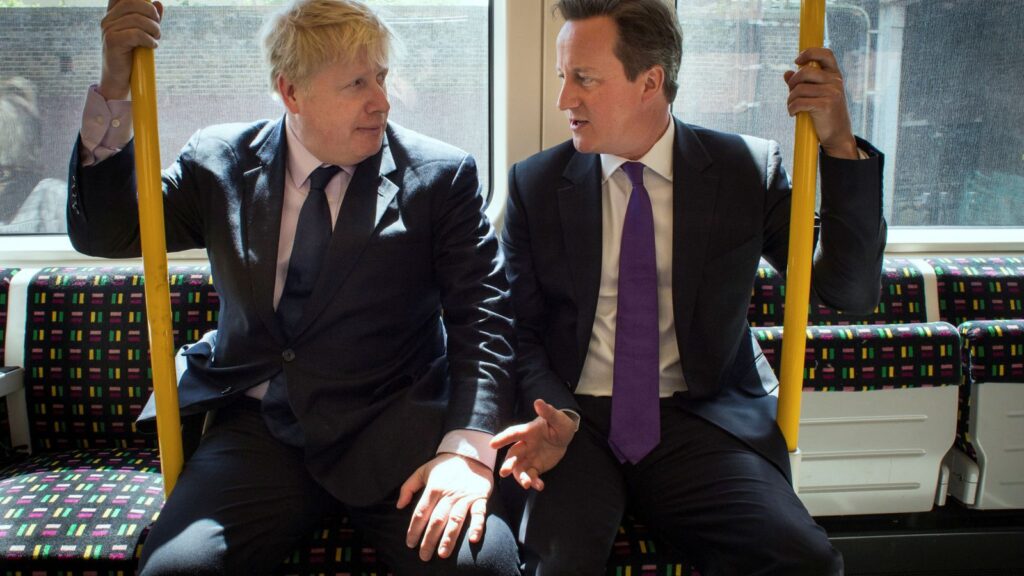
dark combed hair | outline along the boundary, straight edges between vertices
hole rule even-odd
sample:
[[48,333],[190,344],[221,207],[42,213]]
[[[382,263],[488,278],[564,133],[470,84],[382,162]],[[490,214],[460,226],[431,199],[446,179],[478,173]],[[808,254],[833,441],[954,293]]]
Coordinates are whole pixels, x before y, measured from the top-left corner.
[[604,16],[611,18],[617,24],[618,40],[613,52],[623,64],[628,79],[633,82],[639,74],[659,64],[665,71],[664,93],[670,103],[674,100],[678,91],[678,76],[682,54],[682,32],[674,11],[662,0],[559,0],[554,8],[569,22]]

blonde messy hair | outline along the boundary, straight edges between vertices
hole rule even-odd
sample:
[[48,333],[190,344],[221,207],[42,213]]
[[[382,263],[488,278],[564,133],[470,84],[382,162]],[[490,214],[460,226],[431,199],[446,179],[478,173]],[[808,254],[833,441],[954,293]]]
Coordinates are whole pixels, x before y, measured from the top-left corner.
[[297,86],[306,87],[311,79],[324,65],[339,62],[348,62],[356,58],[365,58],[374,65],[387,66],[394,36],[390,28],[365,5],[355,0],[292,0],[288,5],[273,14],[264,25],[262,36],[264,56],[269,68],[271,90],[276,92],[278,76],[283,76]]

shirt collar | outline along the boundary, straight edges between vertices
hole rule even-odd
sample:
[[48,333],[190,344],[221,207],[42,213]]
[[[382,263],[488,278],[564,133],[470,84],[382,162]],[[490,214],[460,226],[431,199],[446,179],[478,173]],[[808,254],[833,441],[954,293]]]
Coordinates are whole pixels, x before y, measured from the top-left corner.
[[[316,158],[303,144],[293,129],[291,123],[285,121],[287,144],[287,161],[288,173],[295,188],[301,188],[313,171],[322,166],[326,165]],[[355,170],[355,166],[340,166],[340,168],[351,176]]]
[[[673,173],[673,152],[675,135],[674,122],[670,119],[667,127],[661,136],[646,154],[641,157],[638,161],[668,181],[672,181]],[[602,183],[608,180],[628,159],[610,154],[601,154],[602,178]]]

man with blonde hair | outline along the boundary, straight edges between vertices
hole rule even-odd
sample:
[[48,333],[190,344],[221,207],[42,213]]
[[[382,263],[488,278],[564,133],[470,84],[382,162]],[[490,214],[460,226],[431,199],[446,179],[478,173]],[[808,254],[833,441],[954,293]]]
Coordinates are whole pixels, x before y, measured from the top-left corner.
[[[162,176],[168,249],[206,248],[221,304],[218,329],[187,350],[187,367],[178,386],[182,414],[217,412],[144,545],[141,574],[268,574],[327,513],[346,513],[398,574],[508,574],[517,572],[516,544],[506,522],[490,509],[495,453],[487,444],[510,412],[511,323],[506,284],[496,238],[485,216],[474,160],[462,151],[389,123],[386,83],[391,32],[366,6],[351,0],[294,0],[270,19],[263,36],[272,85],[286,109],[281,120],[214,126],[197,132]],[[73,153],[68,208],[69,234],[78,251],[105,257],[137,256],[140,252],[128,94],[132,49],[158,45],[163,7],[143,0],[111,0],[103,22],[103,73],[89,93],[80,138]]]

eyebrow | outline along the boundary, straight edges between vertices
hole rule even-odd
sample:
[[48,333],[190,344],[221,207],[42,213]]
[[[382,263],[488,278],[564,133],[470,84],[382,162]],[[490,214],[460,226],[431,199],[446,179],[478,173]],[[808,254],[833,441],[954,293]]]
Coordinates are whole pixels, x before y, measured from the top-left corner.
[[[592,67],[575,67],[567,70],[572,73],[577,74],[584,72],[589,72],[595,69]],[[556,72],[565,73],[566,71],[556,67]]]

